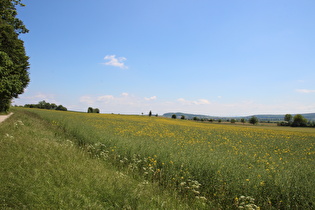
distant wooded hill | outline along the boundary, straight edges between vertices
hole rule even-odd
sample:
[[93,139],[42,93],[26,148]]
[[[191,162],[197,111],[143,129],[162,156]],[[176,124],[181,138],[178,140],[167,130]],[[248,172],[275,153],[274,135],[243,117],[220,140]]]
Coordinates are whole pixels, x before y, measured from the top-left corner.
[[[170,118],[175,114],[179,119],[181,116],[185,116],[185,119],[192,119],[195,117],[197,117],[199,119],[215,119],[213,120],[221,119],[223,120],[236,119],[238,120],[243,118],[243,119],[247,120],[253,116],[255,116],[261,121],[283,121],[285,115],[267,115],[269,114],[263,115],[257,115],[243,116],[227,117],[213,116],[205,115],[191,114],[178,112],[174,113],[175,112],[169,112],[171,113],[167,113],[163,114],[163,117],[167,117]],[[315,121],[315,113],[309,113],[305,114],[301,114],[308,120],[311,121]],[[293,116],[296,114],[290,114]]]

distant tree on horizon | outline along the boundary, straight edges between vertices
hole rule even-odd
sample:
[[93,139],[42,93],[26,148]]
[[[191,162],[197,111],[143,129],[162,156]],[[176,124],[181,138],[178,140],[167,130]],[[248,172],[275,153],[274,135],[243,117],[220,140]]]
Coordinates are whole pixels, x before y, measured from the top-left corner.
[[286,122],[290,123],[292,119],[293,118],[291,114],[286,114],[284,117],[284,121],[288,121]]
[[97,108],[93,109],[95,108],[89,107],[88,108],[87,113],[100,113],[100,110]]
[[172,119],[176,119],[177,118],[176,114],[173,114],[172,117]]
[[60,105],[56,107],[56,110],[63,111],[67,111],[67,108],[61,105]]
[[150,109],[149,116],[150,118],[152,115],[152,111]]
[[258,123],[258,118],[256,116],[252,116],[249,120],[249,124],[250,123],[254,125]]
[[303,116],[300,114],[298,114],[294,116],[292,126],[295,127],[303,127],[307,126],[307,119]]

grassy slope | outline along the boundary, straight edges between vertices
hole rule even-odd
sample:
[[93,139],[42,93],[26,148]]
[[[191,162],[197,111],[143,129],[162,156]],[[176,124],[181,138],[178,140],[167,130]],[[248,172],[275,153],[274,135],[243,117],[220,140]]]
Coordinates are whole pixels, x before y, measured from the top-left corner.
[[145,184],[132,178],[125,174],[114,169],[102,161],[96,159],[92,159],[83,151],[72,144],[71,140],[60,131],[53,128],[44,121],[33,114],[21,111],[15,111],[14,115],[0,125],[0,208],[12,208],[19,209],[23,208],[48,209],[66,209],[85,208],[100,209],[151,209],[155,208],[178,209],[184,209],[188,208],[186,204],[178,199],[175,194],[159,190],[157,186],[151,183]]

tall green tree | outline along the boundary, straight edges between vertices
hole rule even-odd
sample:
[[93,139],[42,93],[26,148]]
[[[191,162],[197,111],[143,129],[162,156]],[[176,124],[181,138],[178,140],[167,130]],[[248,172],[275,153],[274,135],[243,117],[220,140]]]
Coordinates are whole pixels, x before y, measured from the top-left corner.
[[22,21],[16,18],[17,14],[16,7],[17,5],[24,6],[20,0],[1,0],[0,9],[0,112],[7,112],[10,106],[11,100],[18,97],[18,95],[23,93],[30,80],[28,71],[29,67],[28,57],[26,54],[23,41],[18,38],[19,34],[23,33],[27,33],[28,31]]

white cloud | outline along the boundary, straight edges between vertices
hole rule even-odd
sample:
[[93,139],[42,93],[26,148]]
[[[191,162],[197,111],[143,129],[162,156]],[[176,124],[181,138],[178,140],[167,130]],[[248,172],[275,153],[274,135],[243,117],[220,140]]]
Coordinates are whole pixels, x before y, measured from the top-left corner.
[[[36,104],[40,101],[44,101],[43,100],[50,103],[61,104],[60,101],[61,101],[59,97],[58,99],[58,96],[54,94],[44,93],[41,92],[33,93],[29,91],[28,91],[23,94],[22,94],[17,98],[13,100],[13,104],[18,105],[32,104]],[[64,103],[63,105],[65,105]]]
[[296,92],[303,93],[315,93],[315,90],[305,89],[297,89]]
[[153,97],[145,98],[147,97],[143,98],[147,101],[154,100],[158,99],[157,98],[157,96],[151,96]]
[[86,104],[90,105],[94,104],[94,100],[95,101],[92,97],[88,96],[84,96],[80,97],[79,101],[82,103],[86,103]]
[[188,105],[204,105],[211,104],[210,101],[209,101],[206,99],[200,99],[193,101],[185,100],[184,98],[181,98],[177,99],[177,101],[183,104]]
[[97,101],[106,101],[114,99],[114,96],[110,95],[106,95],[102,96],[99,96],[97,99]]
[[125,97],[129,96],[129,94],[127,93],[122,93],[121,95]]
[[118,67],[124,69],[129,69],[127,68],[129,67],[125,66],[124,61],[128,60],[124,57],[120,57],[116,58],[116,55],[108,55],[104,57],[104,60],[109,60],[108,62],[104,63],[103,64],[111,66]]
[[204,99],[198,99],[200,100],[193,102],[197,105],[210,104],[210,102],[208,100]]
[[54,94],[36,93],[38,94],[33,95],[29,95],[26,93],[22,95],[15,101],[21,101],[27,103],[33,103],[33,104],[38,102],[44,100],[47,102],[52,103],[56,103],[55,96]]

